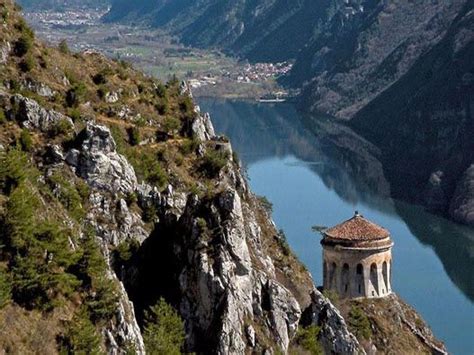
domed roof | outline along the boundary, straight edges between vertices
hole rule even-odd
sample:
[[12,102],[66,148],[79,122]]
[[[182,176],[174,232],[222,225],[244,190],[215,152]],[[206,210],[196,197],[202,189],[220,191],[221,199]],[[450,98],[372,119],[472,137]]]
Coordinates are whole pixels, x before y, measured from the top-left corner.
[[344,241],[374,241],[389,238],[390,234],[387,230],[368,220],[357,212],[356,211],[354,217],[334,227],[328,229],[324,231],[324,235],[332,239]]

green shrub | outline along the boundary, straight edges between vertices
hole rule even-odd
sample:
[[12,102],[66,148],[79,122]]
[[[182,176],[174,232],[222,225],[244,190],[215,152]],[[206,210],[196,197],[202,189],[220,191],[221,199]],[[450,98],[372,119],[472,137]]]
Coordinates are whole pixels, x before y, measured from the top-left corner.
[[300,347],[312,355],[320,355],[324,354],[323,350],[318,340],[318,337],[320,332],[320,328],[314,325],[307,327],[298,329],[294,342]]
[[68,298],[79,288],[80,282],[75,275],[66,271],[77,262],[77,255],[71,250],[69,240],[69,231],[63,229],[56,221],[38,222],[33,219],[32,223],[35,229],[33,235],[24,235],[16,240],[17,244],[20,238],[21,243],[14,252],[14,258],[11,264],[13,273],[13,297],[16,302],[27,307],[32,307],[44,310],[49,310],[61,304],[63,298]]
[[323,293],[323,295],[327,298],[335,305],[337,305],[340,299],[339,300],[339,296],[337,292],[333,290],[324,290]]
[[17,93],[21,90],[21,86],[19,82],[20,81],[14,80],[16,79],[11,79],[9,82],[9,86],[11,91],[15,93]]
[[28,152],[30,152],[32,149],[33,143],[31,135],[28,129],[24,128],[21,132],[20,137],[20,145],[23,151]]
[[56,174],[51,175],[48,180],[54,190],[57,197],[61,203],[68,211],[71,217],[80,222],[85,215],[85,211],[82,205],[84,199],[76,188],[76,186],[67,179],[58,173],[54,173]]
[[262,196],[257,196],[257,198],[262,207],[265,209],[268,214],[272,214],[273,210],[273,204],[266,198],[268,197]]
[[72,122],[77,122],[81,120],[82,116],[81,111],[76,108],[71,108],[68,112],[68,116],[74,121]]
[[174,132],[180,130],[182,125],[180,120],[176,118],[172,117],[166,117],[163,123],[163,127],[166,132]]
[[185,139],[181,146],[180,145],[180,150],[182,154],[187,155],[194,153],[198,148],[201,142],[197,138],[193,138],[191,139]]
[[93,291],[88,296],[85,301],[85,303],[91,315],[91,320],[95,323],[105,322],[111,320],[117,310],[118,298],[117,289],[113,280],[106,277],[106,271],[104,270],[102,276],[98,277],[93,280]]
[[79,259],[76,266],[76,272],[79,278],[82,282],[82,287],[89,292],[85,302],[91,318],[94,322],[100,322],[110,320],[113,316],[117,308],[118,298],[116,286],[113,280],[107,278],[107,265],[105,260],[95,239],[93,230],[87,230],[81,242],[82,254]]
[[12,149],[6,152],[0,150],[0,190],[9,195],[14,189],[25,181],[27,177],[32,177],[33,173],[26,154],[18,149]]
[[169,111],[169,103],[167,99],[160,99],[155,105],[155,107],[159,115],[166,115]]
[[0,309],[4,308],[11,300],[11,281],[8,274],[7,273],[3,268],[0,268]]
[[168,178],[166,173],[159,163],[156,161],[154,161],[146,172],[146,181],[158,187],[162,187],[166,185],[168,181]]
[[229,153],[224,150],[208,150],[205,154],[201,166],[202,169],[208,177],[212,178],[216,177],[225,166],[229,160]]
[[18,22],[15,25],[15,29],[17,29],[22,35],[32,38],[30,39],[34,39],[35,35],[34,36],[34,31],[31,29],[23,18],[19,18]]
[[115,266],[119,268],[124,265],[133,257],[140,247],[140,243],[135,239],[127,239],[129,240],[122,241],[115,249],[113,253],[114,258]]
[[139,144],[141,140],[140,135],[140,130],[138,127],[134,126],[129,128],[128,127],[127,132],[129,137],[129,141],[130,145],[135,146]]
[[18,57],[22,57],[26,55],[32,49],[33,45],[33,38],[27,35],[23,35],[15,42],[14,47],[14,52]]
[[158,303],[149,309],[145,314],[144,339],[146,350],[148,353],[156,355],[178,355],[182,353],[185,337],[184,325],[182,320],[176,311],[161,298]]
[[97,85],[103,85],[107,83],[107,77],[105,73],[106,72],[100,72],[96,74],[92,77],[93,82]]
[[64,54],[70,54],[70,50],[67,42],[64,38],[63,40],[61,40],[58,46],[59,51]]
[[1,16],[3,23],[7,23],[7,22],[9,18],[9,14],[8,9],[4,8],[1,12]]
[[160,98],[166,98],[166,100],[168,95],[167,93],[167,89],[165,85],[161,83],[157,83],[155,91],[156,95]]
[[157,211],[155,206],[154,205],[150,205],[143,208],[142,218],[144,222],[149,223],[154,222],[156,219],[157,215]]
[[349,315],[349,319],[348,323],[351,330],[358,338],[362,338],[368,340],[372,336],[372,332],[370,322],[367,316],[363,310],[357,306],[352,306]]
[[84,83],[79,82],[74,84],[72,88],[67,91],[66,96],[66,103],[68,107],[76,107],[81,103],[84,98],[87,91],[87,89]]
[[61,119],[53,125],[50,129],[48,133],[50,137],[54,137],[62,135],[66,135],[72,132],[73,127],[70,122],[70,121],[65,119]]
[[89,319],[87,311],[81,310],[67,325],[65,334],[63,334],[60,340],[60,354],[89,354],[94,355],[102,353],[100,345],[101,343],[100,337],[95,327]]
[[5,112],[3,108],[0,108],[0,125],[5,123],[7,121]]
[[179,107],[183,117],[184,121],[188,122],[192,120],[195,116],[196,114],[194,108],[194,104],[192,100],[189,96],[183,96],[179,102]]
[[36,211],[40,206],[40,202],[33,188],[26,183],[22,183],[13,190],[8,201],[4,222],[5,240],[6,244],[5,250],[11,254],[10,267],[13,275],[12,279],[13,283],[12,294],[16,303],[24,306],[48,310],[55,307],[62,298],[70,295],[76,290],[80,283],[74,275],[66,271],[77,262],[76,254],[70,250],[69,233],[54,221],[41,221],[36,216]]
[[26,73],[31,71],[32,70],[33,70],[36,65],[36,62],[33,56],[31,55],[26,55],[23,60],[19,63],[19,67],[21,71]]

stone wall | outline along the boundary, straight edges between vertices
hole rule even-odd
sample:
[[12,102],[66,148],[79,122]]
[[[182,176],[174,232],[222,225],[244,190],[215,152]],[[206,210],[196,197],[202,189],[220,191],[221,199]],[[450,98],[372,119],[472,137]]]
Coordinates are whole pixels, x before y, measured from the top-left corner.
[[323,284],[325,290],[331,290],[337,292],[341,298],[358,298],[362,297],[369,298],[385,297],[391,293],[391,270],[392,266],[391,247],[377,249],[340,248],[325,245],[323,255]]

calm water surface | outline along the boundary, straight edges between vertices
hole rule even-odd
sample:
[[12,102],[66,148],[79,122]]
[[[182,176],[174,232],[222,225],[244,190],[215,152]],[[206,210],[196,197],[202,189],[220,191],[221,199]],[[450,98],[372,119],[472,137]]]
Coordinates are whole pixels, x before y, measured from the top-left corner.
[[292,248],[309,269],[318,285],[322,284],[321,248],[318,235],[311,232],[313,225],[331,226],[350,218],[357,209],[368,218],[389,229],[395,242],[394,255],[393,288],[405,301],[415,307],[432,328],[436,336],[445,342],[450,352],[456,354],[474,354],[474,230],[455,224],[444,219],[425,212],[422,208],[394,201],[387,197],[391,186],[384,179],[382,166],[374,156],[376,152],[365,142],[345,128],[323,120],[316,120],[300,117],[290,104],[264,105],[251,102],[208,99],[199,99],[202,110],[210,113],[217,132],[230,136],[234,147],[246,167],[251,187],[256,194],[266,196],[273,204],[275,223],[284,230]]

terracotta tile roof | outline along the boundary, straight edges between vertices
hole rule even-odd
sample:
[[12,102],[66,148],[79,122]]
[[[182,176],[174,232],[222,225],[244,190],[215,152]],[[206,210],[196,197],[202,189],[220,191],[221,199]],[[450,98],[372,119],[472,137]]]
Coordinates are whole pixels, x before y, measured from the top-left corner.
[[356,211],[356,214],[350,219],[334,227],[328,229],[323,233],[328,237],[334,239],[338,239],[352,241],[375,240],[385,239],[390,236],[390,233],[385,229],[366,219]]

